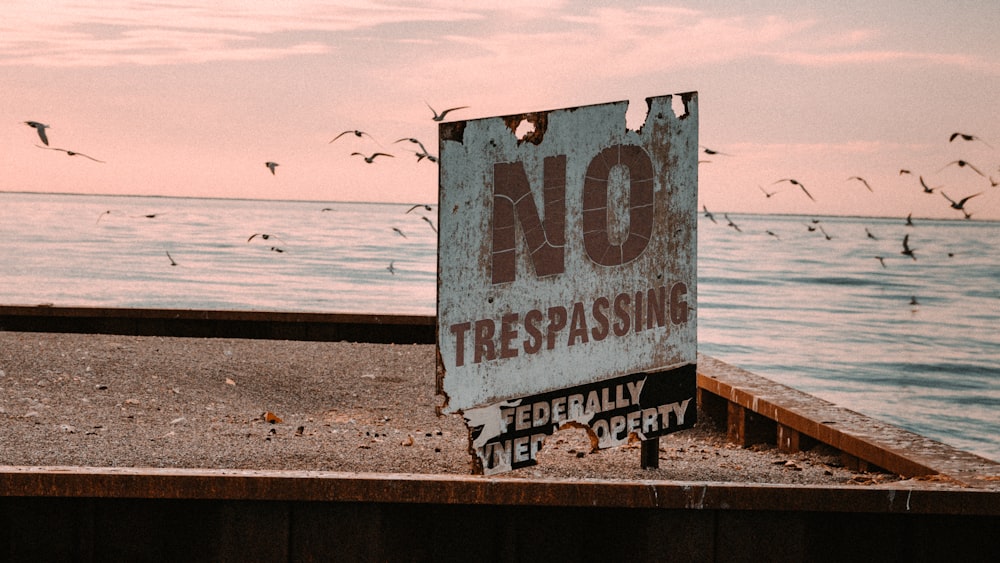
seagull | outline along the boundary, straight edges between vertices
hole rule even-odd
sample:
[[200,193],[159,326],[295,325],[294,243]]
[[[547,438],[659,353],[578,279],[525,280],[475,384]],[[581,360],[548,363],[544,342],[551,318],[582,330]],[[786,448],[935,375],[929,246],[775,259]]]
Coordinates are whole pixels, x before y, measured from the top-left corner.
[[446,109],[439,114],[437,111],[426,102],[425,103],[431,110],[434,114],[433,121],[439,122],[443,120],[448,113],[456,110],[469,108],[467,106],[463,106]]
[[416,155],[418,162],[426,158],[430,162],[434,163],[438,161],[438,159],[436,156],[426,153],[417,153]]
[[177,264],[171,256],[169,252],[167,250],[166,254],[168,258],[170,261],[170,265],[172,266],[176,266]]
[[825,230],[822,226],[819,226],[818,228],[823,234],[826,240],[832,240],[832,238]]
[[733,156],[733,155],[715,150],[701,145],[701,149],[702,148],[704,153],[710,155],[716,155]]
[[703,205],[704,215],[706,217],[712,221],[713,223],[717,223],[717,222],[713,214],[708,210],[707,211],[707,206]]
[[407,238],[405,234],[398,228],[396,227],[394,227],[391,229],[401,236],[405,238]]
[[937,188],[932,188],[928,186],[924,180],[921,175],[920,177],[919,175],[919,180],[922,187],[924,193],[933,193],[934,189],[936,189]]
[[99,223],[103,216],[111,213],[110,209],[100,214],[95,224]]
[[912,213],[911,213],[907,215],[905,225],[908,226],[914,226],[913,222],[912,221]]
[[728,214],[724,213],[724,218],[727,220],[728,224],[727,226],[733,227],[736,231],[741,232],[742,232],[740,228],[728,217]]
[[966,141],[972,141],[977,140],[981,142],[990,148],[994,148],[980,138],[974,135],[957,132],[951,134],[949,138],[949,142],[953,141],[959,137]]
[[421,151],[421,152],[417,154],[426,154],[427,151],[422,142],[415,138],[411,137],[406,137],[396,140],[393,144],[401,142],[406,141],[413,143],[419,146]]
[[265,163],[265,165],[271,172],[273,176],[275,173],[275,168],[280,165],[279,164],[275,162],[269,161]]
[[916,260],[916,257],[913,251],[908,244],[908,239],[909,235],[908,234],[904,236],[902,243],[903,245],[903,249],[900,253],[904,255],[909,256],[914,260]]
[[371,135],[363,131],[357,130],[345,130],[332,139],[328,144],[332,143],[341,137],[346,134],[353,134],[357,137],[367,136],[373,140],[375,140]]
[[947,164],[939,170],[939,172],[948,166],[956,163],[960,167],[968,167],[975,172],[981,176],[986,177],[984,174],[975,167],[966,161],[962,160],[956,160]]
[[776,184],[783,181],[787,181],[794,185],[799,186],[802,190],[811,200],[816,201],[813,197],[800,182],[794,179],[789,178],[787,179],[782,179],[773,183]]
[[869,184],[865,179],[858,176],[851,176],[848,180],[848,181],[853,180],[851,179],[857,180],[864,184],[867,189],[871,192],[873,192],[873,191]]
[[880,256],[874,256],[874,258],[878,260],[884,269],[885,268],[886,268],[884,257]]
[[982,194],[982,192],[965,197],[958,201],[953,200],[946,195],[942,190],[941,195],[950,202],[952,208],[957,210],[964,211],[964,206],[967,200]]
[[394,261],[391,261],[389,265],[388,265],[386,269],[388,270],[390,274],[394,275],[395,274]]
[[437,234],[437,230],[433,223],[430,219],[425,216],[421,216],[422,219],[429,224],[432,229]]
[[106,162],[97,159],[85,154],[78,152],[70,150],[59,148],[40,146],[42,145],[36,145],[37,147],[48,150],[60,151],[65,153],[70,156],[82,156],[95,162],[102,163]]
[[376,152],[370,156],[366,156],[362,153],[358,152],[353,152],[352,156],[356,155],[364,157],[365,162],[371,164],[377,156],[382,156],[393,157],[393,155],[386,153]]
[[272,246],[269,250],[274,252],[281,253],[285,252],[284,250],[278,247]]
[[916,298],[915,296],[911,296],[911,299],[909,304],[912,306],[919,305],[919,303]]
[[866,226],[865,230],[867,237],[868,238],[874,240],[878,240],[876,236],[872,234],[868,228]]
[[806,224],[807,229],[809,232],[813,232],[817,230],[817,227],[813,225]]
[[264,240],[268,240],[273,237],[277,240],[281,240],[280,238],[274,235],[262,233],[253,233],[247,240],[247,244],[254,238],[259,236]]
[[771,236],[772,236],[777,239],[780,240],[780,239],[779,235],[774,232],[770,230],[766,230],[765,233]]
[[44,145],[48,145],[49,143],[45,130],[49,125],[34,121],[25,121],[24,123],[29,126],[35,129]]
[[912,175],[912,173],[910,170],[906,169],[900,169],[899,171],[899,175],[907,174]]
[[428,211],[432,211],[432,209],[430,205],[426,204],[416,204],[409,208],[405,213],[409,213],[414,210],[421,207]]
[[770,198],[777,193],[780,193],[777,191],[771,192],[767,192],[765,189],[758,185],[758,188],[764,193],[767,198]]

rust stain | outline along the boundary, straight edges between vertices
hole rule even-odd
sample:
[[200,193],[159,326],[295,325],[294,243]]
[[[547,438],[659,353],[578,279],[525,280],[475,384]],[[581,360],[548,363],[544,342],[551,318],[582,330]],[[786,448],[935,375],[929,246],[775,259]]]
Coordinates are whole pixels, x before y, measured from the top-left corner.
[[535,145],[539,145],[543,141],[548,125],[548,112],[534,112],[529,113],[506,116],[502,118],[512,133],[516,134],[518,128],[522,123],[526,121],[534,126],[533,130],[527,133],[521,138],[518,139],[518,146],[525,142],[529,142]]
[[464,141],[464,132],[466,125],[466,121],[456,121],[454,122],[448,122],[439,124],[439,136],[441,140],[454,141],[461,143]]

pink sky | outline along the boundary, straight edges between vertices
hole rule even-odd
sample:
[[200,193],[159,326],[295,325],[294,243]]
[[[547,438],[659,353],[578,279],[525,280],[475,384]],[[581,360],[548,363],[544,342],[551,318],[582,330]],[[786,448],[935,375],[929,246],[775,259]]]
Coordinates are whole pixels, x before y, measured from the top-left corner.
[[[955,199],[982,192],[966,204],[976,219],[1000,219],[1000,175],[1000,35],[996,30],[1000,8],[989,2],[778,2],[505,2],[483,9],[466,2],[273,1],[239,2],[81,2],[33,0],[7,3],[0,27],[1,145],[5,171],[0,190],[359,201],[436,202],[438,173],[433,162],[419,161],[400,137],[415,137],[436,154],[437,128],[429,108],[470,107],[450,114],[448,119],[464,119],[631,99],[630,123],[642,123],[645,97],[698,90],[702,144],[730,155],[703,156],[698,199],[712,210],[962,218],[940,194],[921,194],[917,174]],[[50,146],[85,153],[106,163],[35,147],[39,139],[24,120],[47,123]],[[772,184],[782,178],[798,178],[816,198],[814,203],[786,183]],[[346,136],[329,143],[339,132],[365,130],[378,140]],[[370,164],[351,153],[392,152]],[[947,140],[953,132],[973,133],[983,141]],[[967,160],[987,177],[948,162]],[[273,176],[264,165],[267,160],[280,163]],[[850,176],[866,177],[872,193]],[[759,188],[782,191],[767,199]]]

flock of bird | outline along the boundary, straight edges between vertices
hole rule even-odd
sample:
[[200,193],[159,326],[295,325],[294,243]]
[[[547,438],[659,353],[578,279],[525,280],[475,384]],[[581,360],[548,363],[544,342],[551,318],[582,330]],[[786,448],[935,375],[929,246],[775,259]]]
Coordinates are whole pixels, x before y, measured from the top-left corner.
[[[962,212],[966,220],[973,216],[965,206],[970,200],[985,193],[980,192],[954,199],[946,194],[940,186],[930,187],[922,175],[916,175],[923,194],[933,194],[936,190],[948,203],[950,208]],[[99,163],[103,161],[77,151],[49,146],[48,125],[34,120],[23,122],[35,130],[42,143],[39,148],[62,152],[70,156],[81,156]],[[966,160],[959,159],[949,162],[940,168],[939,172],[950,166],[967,169],[984,179],[995,189],[1000,182]],[[401,137],[392,144],[407,143],[415,146],[414,154],[419,162],[425,159],[432,163],[437,163],[437,157],[429,152],[419,139],[412,137]],[[978,142],[992,149],[991,145],[976,135],[956,131],[949,136],[949,144],[958,140],[966,142]],[[794,178],[780,178],[770,185],[786,183],[802,192],[810,201],[817,201],[803,183]],[[370,133],[357,129],[347,129],[334,136],[329,145],[346,136],[352,136],[359,139],[367,137],[381,146]],[[354,150],[350,155],[360,157],[368,164],[374,164],[377,158],[394,158],[394,154],[378,151],[367,154]],[[451,112],[467,108],[468,106],[453,107],[439,112],[427,104],[433,115],[432,120],[439,123]],[[900,254],[917,261],[915,251],[909,244],[909,233],[902,240]],[[845,181],[859,183],[870,192],[875,192],[870,183],[862,176],[852,175]],[[813,224],[806,226],[811,233],[817,230],[828,240],[833,238],[820,224],[818,220],[813,220]],[[732,154],[701,145],[702,152],[707,155],[732,157]],[[262,233],[255,233],[248,238],[247,243],[258,237],[266,241],[275,236]],[[757,187],[769,199],[781,192],[777,189],[769,191],[762,186]],[[723,214],[728,226],[742,233],[741,228],[729,218],[728,214]],[[276,175],[277,162],[267,161],[265,165],[272,175]],[[718,222],[707,207],[703,206],[704,215],[714,223]],[[405,213],[421,208],[431,211],[431,206],[424,204],[416,204]],[[914,175],[910,169],[899,169],[899,176]],[[393,226],[393,230],[398,236],[407,237],[401,229]],[[913,227],[912,214],[906,217],[906,226]],[[765,230],[766,234],[775,238],[781,238],[775,231]],[[885,256],[875,256],[882,266],[886,267]],[[435,224],[425,216],[421,216],[430,226],[436,232]],[[271,245],[270,250],[277,252],[285,252],[281,247]],[[386,268],[391,274],[395,273],[394,262]],[[866,228],[866,236],[871,239],[877,238]],[[176,266],[176,261],[167,253],[170,264]],[[698,163],[711,162],[702,160]]]
[[[961,212],[966,220],[973,218],[971,213],[965,205],[972,199],[986,193],[982,191],[954,199],[946,194],[940,186],[929,187],[923,175],[916,174],[922,194],[940,193],[947,202],[950,208]],[[936,171],[940,172],[951,166],[968,169],[989,183],[991,188],[996,188],[1000,183],[997,179],[965,160],[953,160]],[[981,143],[992,150],[993,147],[976,135],[956,131],[949,136],[949,144],[957,140]],[[910,233],[903,235],[899,254],[912,260],[917,261],[916,249],[910,246]],[[772,185],[787,183],[798,189],[813,202],[817,201],[801,182],[793,178],[783,178],[773,181]],[[828,241],[834,238],[819,224],[820,220],[814,219],[806,227],[809,232],[819,231]],[[845,181],[859,183],[870,192],[876,192],[865,178],[856,175],[848,177]],[[723,216],[727,226],[742,234],[743,230],[724,212]],[[702,145],[701,149],[704,154],[734,156]],[[719,223],[713,213],[703,204],[702,209],[703,215],[714,223]],[[762,186],[757,186],[768,200],[777,194],[778,190],[769,191]],[[875,255],[874,257],[883,268],[887,267],[885,256]],[[915,176],[910,169],[899,169],[899,176]],[[905,219],[905,227],[915,227],[911,213]],[[877,240],[877,236],[865,227],[865,236],[869,239]],[[779,235],[771,230],[765,230],[766,235],[779,239]],[[918,304],[915,296],[910,301],[911,306]],[[705,164],[710,161],[698,161]],[[955,254],[949,253],[949,258]]]
[[[34,129],[42,143],[38,148],[62,152],[70,156],[81,156],[98,163],[106,162],[77,151],[49,146],[49,137],[46,131],[50,126],[39,121],[30,120],[23,123]],[[414,137],[403,137],[393,142],[393,144],[408,143],[418,148],[414,152],[418,162],[425,160],[432,163],[437,163],[439,158],[429,152],[421,141]],[[359,156],[368,164],[373,164],[377,158],[394,158],[394,154],[378,151],[369,154],[353,151],[350,156]],[[369,133],[356,129],[343,130],[327,143],[333,143],[346,135],[350,135],[360,139],[366,137],[379,144]],[[436,122],[441,122],[451,112],[467,108],[469,106],[461,106],[449,108],[439,112],[425,102],[433,115],[431,119]],[[262,240],[267,241],[272,238],[280,242],[279,238],[273,235],[264,233],[254,233],[247,239],[247,243],[258,237]],[[273,161],[266,161],[264,165],[272,175],[276,175],[276,170],[280,163]],[[408,209],[406,213],[422,208],[427,211],[432,211],[431,206],[426,204],[417,204]],[[407,238],[405,233],[399,227],[392,227],[392,231],[403,238]],[[425,216],[421,215],[422,219],[429,224],[436,234],[437,230],[432,220]],[[169,252],[165,252],[171,266],[179,265]],[[277,246],[270,246],[271,251],[279,253],[285,252],[284,248]],[[392,261],[387,268],[390,274],[395,274],[396,270]],[[104,211],[98,218],[98,222],[112,211]],[[148,214],[145,218],[155,218],[157,214]],[[331,208],[323,208],[322,211],[331,211]]]

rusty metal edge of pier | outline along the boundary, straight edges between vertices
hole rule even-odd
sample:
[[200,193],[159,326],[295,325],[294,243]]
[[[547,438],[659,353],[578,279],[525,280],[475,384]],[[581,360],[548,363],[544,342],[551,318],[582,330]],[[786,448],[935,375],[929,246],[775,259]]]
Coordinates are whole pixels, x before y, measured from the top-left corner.
[[[846,466],[861,470],[883,470],[907,477],[926,478],[892,488],[791,486],[766,484],[586,481],[548,481],[419,475],[368,474],[100,468],[0,467],[0,496],[135,496],[145,498],[235,498],[362,501],[434,502],[515,504],[534,503],[581,506],[765,509],[769,506],[834,511],[930,511],[959,514],[1000,514],[1000,464],[849,410],[707,356],[698,355],[698,404],[725,430],[730,441],[746,447],[755,443],[770,443],[790,452],[821,443],[839,450]],[[422,316],[143,309],[124,309],[0,306],[0,330],[198,337],[215,337],[434,344],[435,317]],[[935,483],[952,485],[947,488],[935,488]]]

